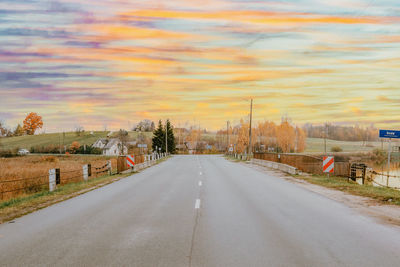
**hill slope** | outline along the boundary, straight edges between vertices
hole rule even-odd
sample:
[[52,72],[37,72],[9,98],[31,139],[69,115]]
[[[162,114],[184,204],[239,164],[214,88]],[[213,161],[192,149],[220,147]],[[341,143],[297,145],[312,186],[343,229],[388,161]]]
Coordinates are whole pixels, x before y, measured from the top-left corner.
[[[77,136],[75,132],[66,132],[64,138],[62,133],[51,133],[29,136],[22,136],[14,137],[0,138],[0,149],[10,149],[23,148],[30,149],[31,147],[40,146],[56,145],[63,144],[67,146],[71,145],[72,142],[76,141],[83,145],[91,145],[100,138],[105,138],[109,132],[105,131],[96,131],[91,134],[88,132],[84,132],[81,136]],[[136,138],[138,134],[137,132],[129,132],[129,134],[132,138]],[[145,132],[146,137],[151,137],[153,133],[149,132]]]
[[[85,144],[90,145],[100,138],[105,138],[109,132],[105,131],[95,131],[92,136],[89,132],[85,132],[80,136],[76,136],[75,132],[69,132],[65,133],[64,143],[63,140],[63,133],[53,133],[30,136],[9,137],[5,138],[0,138],[0,149],[8,149],[23,148],[30,149],[31,147],[40,146],[56,145],[63,144],[69,146],[74,141],[78,141],[81,145]],[[342,148],[344,152],[355,152],[370,151],[376,148],[381,148],[381,142],[369,142],[368,146],[363,145],[362,142],[339,141],[327,139],[327,151],[330,152],[332,146],[338,146]],[[307,142],[306,152],[324,152],[324,140],[320,138],[307,138],[306,142]],[[138,135],[138,132],[129,131],[129,134],[132,139],[136,139]],[[144,135],[148,138],[152,137],[152,132],[145,132]],[[215,134],[208,134],[206,138],[215,138]],[[393,141],[392,146],[400,146],[400,143]],[[385,142],[382,147],[387,150],[387,143]]]

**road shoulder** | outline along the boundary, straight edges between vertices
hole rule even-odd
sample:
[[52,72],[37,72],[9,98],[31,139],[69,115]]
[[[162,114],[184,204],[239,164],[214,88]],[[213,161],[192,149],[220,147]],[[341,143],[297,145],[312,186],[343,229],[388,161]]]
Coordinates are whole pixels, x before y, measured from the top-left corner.
[[[22,196],[11,200],[0,202],[0,224],[8,222],[28,214],[55,204],[75,197],[86,193],[133,175],[153,166],[153,165],[140,170],[140,171],[124,173],[113,175],[108,175],[89,180],[88,182],[83,181],[64,185],[52,192],[46,191],[42,191],[35,194]],[[158,165],[169,158],[165,158],[157,161],[154,165]]]
[[400,206],[385,204],[372,198],[354,195],[349,193],[314,184],[308,182],[302,178],[290,175],[283,172],[267,168],[267,167],[249,163],[240,162],[238,163],[267,174],[273,176],[286,180],[308,190],[326,197],[333,200],[341,203],[362,214],[373,218],[381,223],[388,224],[394,226],[400,227]]

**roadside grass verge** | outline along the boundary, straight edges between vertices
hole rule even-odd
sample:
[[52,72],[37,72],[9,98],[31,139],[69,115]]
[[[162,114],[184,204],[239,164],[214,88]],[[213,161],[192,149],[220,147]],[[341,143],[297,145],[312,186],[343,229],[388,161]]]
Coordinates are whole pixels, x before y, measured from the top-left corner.
[[[73,183],[69,183],[61,186],[52,192],[47,191],[41,191],[31,195],[22,195],[18,197],[0,202],[0,224],[9,221],[27,214],[54,204],[74,197],[104,186],[129,176],[133,175],[138,172],[132,172],[130,173],[102,176],[88,180],[87,182],[83,181]],[[156,161],[154,166],[164,161],[169,158],[169,157]]]
[[[382,204],[400,205],[400,190],[390,188],[382,187],[377,187],[370,184],[361,185],[353,181],[348,181],[348,178],[344,177],[330,176],[329,178],[325,175],[307,174],[309,175],[289,175],[296,179],[303,180],[310,183],[328,188],[345,192],[354,195],[371,198]],[[226,155],[225,154],[225,158],[233,162],[245,162],[245,161]]]
[[359,196],[368,197],[374,199],[383,204],[389,204],[400,205],[400,191],[394,189],[382,187],[376,187],[368,184],[364,185],[360,185],[352,181],[348,181],[347,178],[339,177],[332,177],[328,178],[327,176],[315,175],[305,176],[297,175],[292,177],[304,180],[310,183],[341,191],[355,195]]
[[235,156],[228,155],[224,155],[224,158],[231,161],[236,162],[248,162],[245,160],[240,159],[238,158],[233,157]]

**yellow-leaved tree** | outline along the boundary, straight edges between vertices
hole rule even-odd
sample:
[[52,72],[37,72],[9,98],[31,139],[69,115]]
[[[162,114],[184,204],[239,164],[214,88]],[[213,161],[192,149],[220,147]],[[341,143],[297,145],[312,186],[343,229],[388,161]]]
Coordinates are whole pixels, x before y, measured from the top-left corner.
[[277,128],[277,141],[278,145],[282,150],[282,152],[287,153],[295,150],[295,146],[296,135],[294,127],[292,127],[288,121],[283,121]]

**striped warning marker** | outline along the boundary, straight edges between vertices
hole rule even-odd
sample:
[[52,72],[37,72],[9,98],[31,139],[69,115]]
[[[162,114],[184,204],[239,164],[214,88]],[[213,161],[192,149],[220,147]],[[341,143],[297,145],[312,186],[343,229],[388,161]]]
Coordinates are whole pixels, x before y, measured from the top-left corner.
[[332,156],[325,156],[323,159],[323,172],[326,173],[334,173],[334,157]]
[[134,155],[128,155],[126,156],[127,164],[128,166],[133,168],[135,164]]

